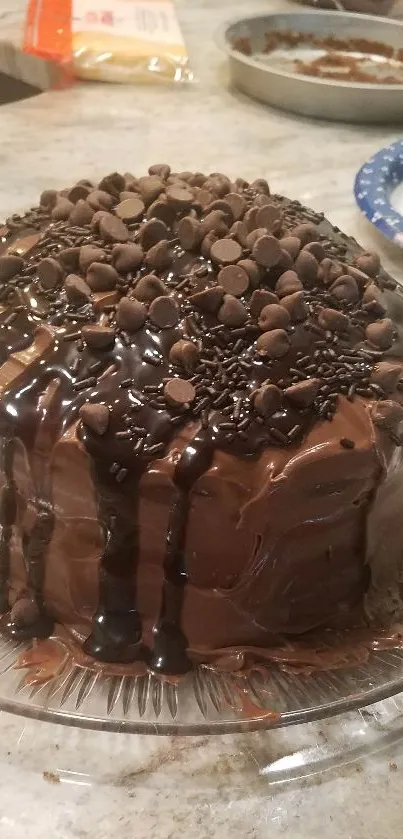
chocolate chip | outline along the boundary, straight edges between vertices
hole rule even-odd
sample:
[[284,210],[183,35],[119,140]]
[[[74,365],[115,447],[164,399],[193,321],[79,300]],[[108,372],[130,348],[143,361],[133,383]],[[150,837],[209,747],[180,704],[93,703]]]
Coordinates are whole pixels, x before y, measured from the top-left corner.
[[228,228],[234,223],[234,218],[231,207],[225,200],[217,199],[205,208],[207,213],[213,212],[216,210],[222,213],[223,218]]
[[89,186],[82,183],[78,183],[69,190],[67,196],[69,200],[75,204],[80,200],[86,200],[88,196],[92,191],[92,187]]
[[79,265],[80,247],[70,247],[62,250],[58,253],[58,259],[61,263],[64,268],[68,271],[73,271],[77,269]]
[[313,287],[316,283],[318,272],[318,263],[314,255],[303,249],[299,254],[295,261],[295,270],[303,284],[308,287]]
[[92,231],[99,232],[100,223],[104,217],[108,216],[110,214],[105,210],[100,210],[96,212],[95,213],[90,223],[90,227]]
[[113,207],[114,201],[112,196],[107,192],[98,189],[91,192],[87,197],[87,202],[91,208],[95,211],[105,210],[105,211],[109,210]]
[[131,197],[121,201],[115,208],[115,212],[118,217],[124,221],[129,222],[137,221],[143,216],[145,209],[144,204],[139,197],[132,195]]
[[261,270],[257,264],[251,259],[243,259],[238,262],[237,265],[245,270],[248,275],[251,286],[256,288],[259,284],[261,276]]
[[162,295],[167,294],[167,290],[163,281],[155,275],[149,274],[141,278],[138,282],[133,292],[133,296],[137,299],[144,302],[150,302]]
[[282,274],[278,279],[275,286],[275,293],[281,298],[302,290],[303,290],[303,286],[296,272],[291,270],[288,270]]
[[206,181],[205,184],[208,189],[220,198],[226,196],[230,191],[231,187],[231,183],[229,179],[224,175],[220,173],[216,173],[209,176]]
[[113,290],[116,286],[118,278],[118,274],[113,266],[103,263],[94,262],[90,266],[87,272],[86,277],[87,282],[92,291],[99,292]]
[[203,209],[207,208],[211,204],[213,200],[213,195],[206,189],[203,188],[199,190],[195,190],[195,202]]
[[198,172],[194,173],[193,173],[191,178],[189,179],[189,183],[193,186],[198,187],[202,187],[206,181],[207,180],[206,176],[202,173]]
[[396,432],[399,428],[403,419],[403,407],[398,403],[392,400],[382,400],[372,405],[370,411],[373,421],[377,425],[391,431]]
[[270,291],[265,289],[256,289],[253,293],[250,299],[250,305],[249,303],[250,312],[254,317],[258,317],[260,314],[263,308],[271,304],[276,304],[280,301],[277,295]]
[[176,214],[175,210],[172,206],[168,204],[165,195],[160,195],[159,198],[150,205],[147,210],[146,215],[148,219],[156,218],[161,220],[169,227],[171,227],[174,221]]
[[194,401],[196,394],[195,388],[192,383],[184,379],[178,378],[172,378],[165,383],[164,392],[165,397],[168,403],[174,407],[184,407]]
[[329,258],[325,258],[321,263],[318,270],[318,278],[325,286],[329,285],[345,273],[341,264],[337,260],[333,260]]
[[125,183],[124,191],[136,192],[137,190],[138,180],[132,173],[128,172],[127,171],[124,175]]
[[9,254],[0,257],[0,281],[6,281],[11,279],[15,276],[22,270],[24,263],[22,258],[16,255]]
[[195,249],[200,243],[203,236],[203,230],[202,226],[198,220],[189,216],[187,216],[180,220],[177,233],[181,245],[184,250],[191,251]]
[[294,269],[294,262],[292,258],[289,253],[285,250],[281,248],[281,256],[279,261],[276,266],[276,271],[280,271],[281,274],[288,270]]
[[79,415],[85,426],[86,426],[97,435],[101,436],[106,433],[109,423],[109,409],[104,405],[100,403],[85,403],[79,410]]
[[267,235],[267,232],[265,228],[257,228],[248,233],[246,241],[246,248],[252,251],[255,243],[258,239],[262,237]]
[[301,248],[301,241],[295,236],[287,236],[279,240],[280,247],[288,253],[294,261],[297,257]]
[[320,240],[320,235],[317,227],[313,224],[308,222],[309,223],[303,223],[294,228],[288,235],[297,237],[301,241],[301,245],[304,246],[311,242],[316,242]]
[[272,204],[267,204],[264,206],[259,208],[257,213],[256,220],[258,227],[265,228],[269,231],[275,233],[279,231],[281,227],[282,215],[279,208]]
[[212,260],[221,264],[229,264],[237,262],[237,260],[241,258],[242,254],[242,249],[238,242],[232,239],[224,238],[225,239],[220,239],[213,243],[210,253]]
[[369,278],[364,272],[353,266],[347,265],[343,265],[344,271],[342,272],[348,274],[355,279],[359,288],[364,289],[368,286],[368,282]]
[[234,238],[240,243],[243,248],[247,248],[247,241],[249,233],[247,227],[243,221],[236,221],[231,227],[229,231],[229,235]]
[[64,286],[68,302],[81,306],[87,303],[91,300],[91,290],[87,283],[81,277],[71,274],[66,277],[64,284]]
[[82,328],[82,336],[88,346],[94,349],[106,349],[113,345],[115,338],[115,333],[113,328],[99,325],[94,325],[87,325]]
[[318,322],[323,329],[332,331],[341,332],[346,330],[349,325],[349,318],[343,313],[334,309],[324,307],[319,311]]
[[37,269],[38,277],[41,284],[44,289],[54,289],[60,284],[63,278],[63,270],[60,264],[56,259],[49,257],[40,260]]
[[269,204],[272,205],[272,200],[270,196],[262,193],[259,193],[254,197],[253,202],[253,206],[257,207],[258,208],[265,206]]
[[311,242],[304,246],[303,251],[310,253],[314,256],[318,263],[322,262],[326,255],[325,250],[323,246],[320,242]]
[[193,201],[193,193],[188,189],[173,185],[167,188],[166,195],[168,203],[178,210],[187,210],[191,208]]
[[257,225],[257,216],[259,208],[257,207],[252,207],[245,213],[243,221],[246,225],[249,233],[250,232],[255,229],[256,229]]
[[55,206],[57,202],[58,198],[58,191],[50,189],[42,192],[40,199],[40,206],[45,208],[48,210],[52,210]]
[[83,227],[89,225],[94,215],[94,211],[85,200],[80,199],[73,207],[68,219],[70,225],[75,226]]
[[192,172],[172,172],[167,181],[170,186],[174,185],[175,186],[180,185],[181,187],[186,189],[189,180],[192,176]]
[[51,213],[52,219],[57,220],[66,220],[69,218],[70,214],[74,207],[74,204],[65,197],[58,197],[57,202]]
[[164,222],[158,219],[150,219],[140,229],[139,237],[142,245],[145,250],[148,250],[161,241],[167,239],[168,230]]
[[402,365],[397,363],[385,361],[380,361],[375,366],[371,374],[371,382],[372,382],[378,385],[383,389],[385,393],[392,393],[395,389],[402,375]]
[[298,291],[286,296],[281,299],[281,304],[288,312],[293,323],[297,323],[303,321],[307,318],[309,312],[308,307],[305,301],[303,291]]
[[392,346],[395,329],[392,319],[386,318],[383,319],[372,323],[367,326],[365,334],[367,339],[375,346],[385,350]]
[[104,292],[94,292],[93,303],[94,311],[98,313],[106,311],[110,312],[114,307],[118,301],[120,297],[119,293],[116,289]]
[[190,296],[189,299],[192,304],[203,311],[214,314],[217,312],[221,305],[224,297],[224,290],[222,286],[217,285],[205,289]]
[[351,303],[359,301],[359,290],[356,282],[350,275],[343,275],[331,284],[330,293],[335,299]]
[[203,239],[201,246],[201,252],[202,256],[206,259],[210,258],[211,249],[213,245],[217,240],[217,236],[212,232],[209,232]]
[[301,408],[306,408],[312,405],[317,396],[322,383],[320,379],[314,378],[293,384],[284,391],[285,395],[296,405]]
[[28,627],[33,626],[39,617],[39,610],[35,601],[28,597],[20,597],[15,602],[10,613],[10,621],[18,627]]
[[155,175],[164,180],[168,178],[171,172],[170,166],[167,164],[161,163],[163,164],[154,164],[149,167],[148,171],[149,175]]
[[114,197],[117,197],[122,190],[124,189],[125,185],[125,178],[120,174],[116,172],[113,172],[102,179],[99,184],[98,188],[108,193]]
[[140,245],[132,243],[128,243],[126,244],[117,244],[113,246],[112,253],[112,262],[118,272],[124,274],[137,269],[141,266],[144,258],[144,252]]
[[262,193],[269,196],[270,194],[270,190],[268,182],[264,178],[259,178],[254,181],[250,184],[251,190],[252,190],[258,193]]
[[225,214],[220,210],[213,210],[207,214],[201,223],[202,231],[204,235],[214,231],[217,237],[224,236],[228,233],[228,226],[225,218]]
[[243,196],[237,193],[230,192],[225,195],[225,201],[229,206],[231,210],[233,216],[234,222],[242,218],[247,208],[246,202]]
[[173,257],[172,251],[168,240],[161,240],[148,250],[145,259],[146,264],[151,268],[159,269],[163,269],[167,268],[171,265]]
[[127,200],[130,200],[134,198],[136,196],[134,196],[132,191],[125,190],[120,193],[119,198],[119,203],[121,203]]
[[77,186],[83,185],[84,186],[90,189],[94,189],[95,187],[95,183],[88,179],[87,179],[83,178],[85,179],[81,179],[77,182]]
[[135,299],[132,299],[125,296],[121,298],[116,308],[116,321],[118,326],[122,329],[130,333],[139,330],[144,324],[147,318],[147,309],[142,303]]
[[182,367],[188,372],[193,372],[199,361],[200,354],[197,347],[192,341],[181,339],[174,343],[171,348],[169,354],[169,358],[172,363]]
[[149,310],[149,318],[155,325],[162,329],[174,327],[178,322],[179,318],[179,311],[176,301],[171,297],[161,296],[154,299],[151,304]]
[[249,188],[249,182],[244,179],[245,178],[239,177],[235,179],[234,186],[238,192],[242,193],[247,189]]
[[226,294],[217,315],[219,322],[230,327],[240,327],[245,323],[248,317],[248,314],[246,309],[242,302],[232,295]]
[[85,273],[94,261],[98,263],[104,262],[106,257],[105,252],[101,249],[93,245],[84,245],[80,248],[79,259],[79,263],[81,270]]
[[282,393],[280,389],[273,384],[267,384],[263,383],[261,387],[257,389],[253,395],[253,405],[258,414],[266,418],[273,415],[281,407],[282,399]]
[[380,268],[380,259],[377,253],[370,252],[364,252],[358,256],[355,260],[355,264],[357,268],[363,272],[369,277],[374,278],[378,275]]
[[259,355],[266,356],[272,359],[282,358],[288,352],[290,345],[290,340],[284,329],[278,328],[271,331],[263,333],[256,341],[256,350]]
[[247,290],[249,286],[249,277],[246,271],[238,265],[227,265],[220,270],[217,278],[219,283],[223,288],[226,293],[234,295],[236,297],[241,297]]
[[383,300],[381,291],[375,283],[370,283],[365,290],[362,299],[362,307],[367,311],[379,316],[385,315],[386,307]]
[[129,238],[129,232],[126,226],[122,220],[111,214],[107,214],[101,218],[99,225],[100,234],[104,241],[113,243],[118,242],[126,242]]
[[278,241],[275,237],[268,235],[264,235],[257,239],[253,247],[252,254],[257,263],[266,268],[270,268],[277,264],[281,257],[281,249]]
[[290,323],[290,316],[285,308],[278,304],[271,304],[265,306],[261,311],[258,322],[259,326],[263,332],[269,331],[276,328],[286,328]]

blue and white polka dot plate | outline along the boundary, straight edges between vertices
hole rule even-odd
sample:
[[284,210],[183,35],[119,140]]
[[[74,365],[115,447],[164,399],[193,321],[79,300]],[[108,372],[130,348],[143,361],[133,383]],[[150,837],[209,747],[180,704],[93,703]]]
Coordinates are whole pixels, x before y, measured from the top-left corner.
[[[398,245],[403,248],[403,215],[396,209],[397,201],[391,202],[392,193],[399,194],[403,189],[403,140],[400,140],[381,150],[365,163],[356,176],[354,192],[357,203],[363,213],[377,228],[380,232]],[[403,213],[403,201],[400,202]]]

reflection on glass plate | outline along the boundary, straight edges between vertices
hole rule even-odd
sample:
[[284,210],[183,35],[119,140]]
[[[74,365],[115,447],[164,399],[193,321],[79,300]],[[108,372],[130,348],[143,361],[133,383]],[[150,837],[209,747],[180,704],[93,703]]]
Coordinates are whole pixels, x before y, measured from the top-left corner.
[[[225,672],[202,665],[184,677],[164,679],[149,672],[124,672],[116,666],[107,672],[94,662],[90,667],[74,657],[68,645],[58,639],[31,644],[14,642],[0,637],[0,709],[20,715],[79,727],[99,730],[151,734],[216,734],[271,729],[324,718],[373,703],[403,691],[403,649],[397,647],[372,651],[363,655],[349,656],[348,666],[341,666],[340,648],[330,642],[326,654],[328,662],[337,661],[337,668],[311,672],[290,670],[284,662],[280,665],[274,663],[257,665],[246,671]],[[310,656],[318,658],[314,644]]]

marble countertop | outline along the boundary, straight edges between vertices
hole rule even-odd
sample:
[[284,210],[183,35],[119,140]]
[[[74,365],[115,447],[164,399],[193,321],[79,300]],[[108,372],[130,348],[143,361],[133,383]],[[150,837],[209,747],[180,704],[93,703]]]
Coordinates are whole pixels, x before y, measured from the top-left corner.
[[[290,839],[340,839],[396,839],[401,836],[401,774],[403,770],[403,750],[396,746],[371,757],[289,784],[271,785],[261,768],[298,747],[301,731],[205,738],[164,739],[82,732],[0,714],[0,839],[43,839],[108,839],[114,834],[120,839],[176,839],[180,832],[188,839],[265,837],[286,835]],[[116,168],[142,173],[150,163],[163,160],[180,169],[222,170],[232,176],[267,177],[273,189],[290,195],[326,213],[333,222],[355,236],[365,247],[378,249],[386,267],[403,280],[403,255],[373,231],[354,205],[352,186],[356,170],[375,150],[399,137],[398,129],[320,123],[277,112],[256,103],[229,89],[225,63],[214,43],[213,34],[221,22],[245,14],[246,3],[239,0],[177,0],[177,8],[198,82],[189,88],[130,87],[81,85],[1,108],[0,121],[0,218],[32,204],[44,187],[60,187]],[[15,38],[20,26],[23,0],[0,0],[1,35]],[[312,742],[337,740],[336,721],[309,729]],[[285,1],[248,0],[247,13],[293,7]]]

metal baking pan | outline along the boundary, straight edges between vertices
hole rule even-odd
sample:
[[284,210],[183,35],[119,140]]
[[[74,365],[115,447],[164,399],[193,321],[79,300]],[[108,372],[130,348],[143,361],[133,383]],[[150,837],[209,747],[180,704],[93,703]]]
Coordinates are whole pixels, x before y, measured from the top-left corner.
[[[331,37],[342,40],[360,39],[365,42],[375,42],[376,50],[371,54],[365,51],[360,57],[372,61],[373,79],[382,68],[384,47],[391,47],[401,58],[403,45],[403,22],[367,15],[325,11],[306,11],[297,13],[283,13],[240,19],[222,28],[218,35],[219,43],[228,56],[231,75],[233,84],[248,95],[279,108],[312,117],[332,120],[363,123],[403,123],[403,83],[392,84],[320,78],[303,73],[299,69],[325,52],[317,46],[318,40]],[[303,44],[267,51],[267,38],[279,32],[303,33],[305,40]],[[351,55],[358,56],[354,50]],[[310,34],[313,40],[310,46]]]

